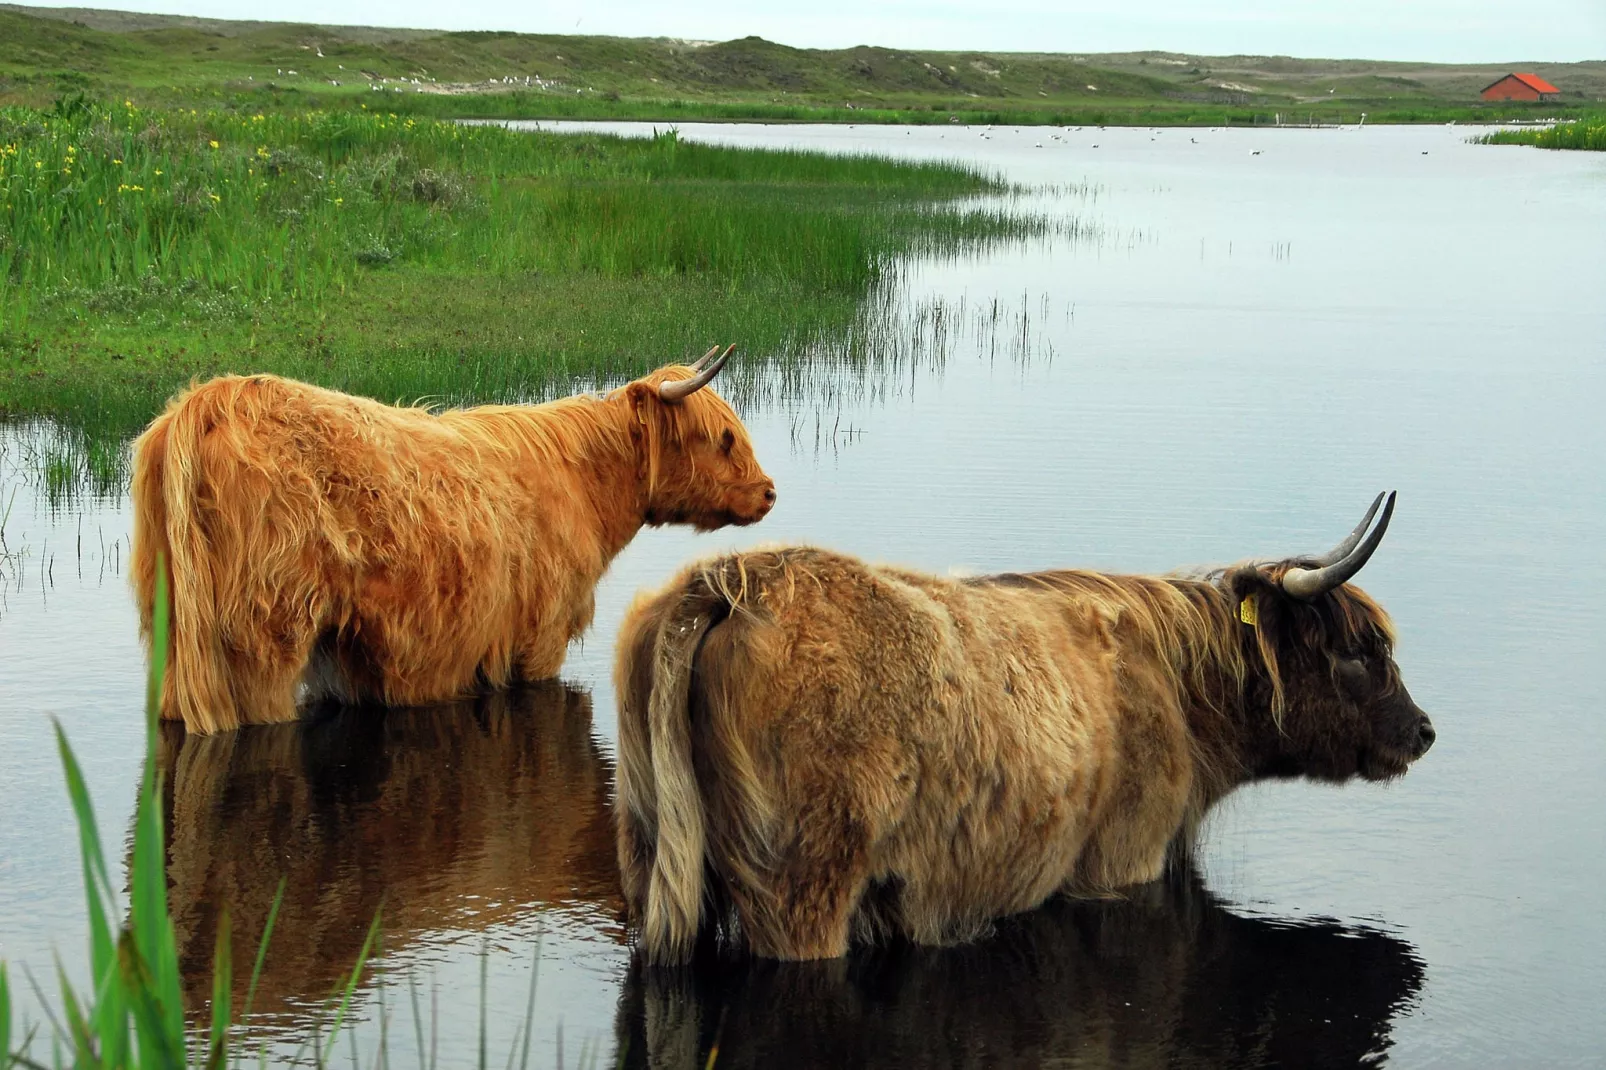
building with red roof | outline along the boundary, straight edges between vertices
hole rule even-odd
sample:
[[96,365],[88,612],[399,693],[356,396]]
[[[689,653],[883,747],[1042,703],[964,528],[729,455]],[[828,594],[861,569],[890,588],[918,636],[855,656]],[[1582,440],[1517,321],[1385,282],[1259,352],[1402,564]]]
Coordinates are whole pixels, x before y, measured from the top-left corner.
[[1546,101],[1559,99],[1560,89],[1533,73],[1513,73],[1505,76],[1483,89],[1480,96],[1486,100]]

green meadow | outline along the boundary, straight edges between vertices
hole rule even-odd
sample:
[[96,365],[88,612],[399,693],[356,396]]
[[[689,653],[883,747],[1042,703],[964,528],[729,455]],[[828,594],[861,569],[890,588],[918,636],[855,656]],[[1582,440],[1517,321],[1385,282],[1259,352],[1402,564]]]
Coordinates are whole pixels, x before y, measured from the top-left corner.
[[131,100],[100,103],[74,95],[50,109],[0,108],[0,414],[49,417],[94,435],[130,433],[189,380],[225,372],[277,372],[385,399],[468,401],[529,397],[570,381],[630,374],[729,340],[762,357],[796,353],[852,323],[872,289],[911,253],[952,253],[1037,232],[1044,224],[975,200],[1009,191],[997,178],[958,166],[712,147],[681,142],[670,129],[651,139],[525,133],[368,111],[288,113],[139,107]]

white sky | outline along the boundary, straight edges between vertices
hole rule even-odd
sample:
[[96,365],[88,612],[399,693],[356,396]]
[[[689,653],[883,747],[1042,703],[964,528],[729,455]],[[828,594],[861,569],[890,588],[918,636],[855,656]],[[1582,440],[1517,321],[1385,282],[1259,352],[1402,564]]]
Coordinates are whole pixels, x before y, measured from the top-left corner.
[[1504,63],[1606,59],[1606,0],[1324,0],[1002,0],[969,4],[943,0],[818,0],[810,3],[764,4],[741,0],[612,0],[601,2],[462,0],[447,4],[417,0],[137,0],[92,2],[85,6],[233,18],[452,29],[500,29],[532,32],[659,36],[722,40],[754,34],[799,47],[838,47],[867,44],[916,49],[1087,52],[1158,49],[1206,54],[1280,54],[1296,56]]

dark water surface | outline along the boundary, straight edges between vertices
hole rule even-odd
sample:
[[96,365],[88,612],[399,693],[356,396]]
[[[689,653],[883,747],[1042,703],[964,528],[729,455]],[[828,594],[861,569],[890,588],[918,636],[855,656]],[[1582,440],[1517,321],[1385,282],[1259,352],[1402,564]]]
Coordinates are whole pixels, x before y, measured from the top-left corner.
[[[280,875],[289,887],[257,1001],[265,1028],[304,1033],[383,905],[385,955],[358,1008],[364,1065],[383,1043],[402,1065],[417,1046],[409,985],[444,1066],[476,1059],[482,1007],[492,1063],[513,1051],[538,957],[531,1061],[700,1067],[717,1032],[721,1066],[1353,1066],[1381,1056],[1405,1066],[1599,1066],[1606,1047],[1606,557],[1600,550],[1606,515],[1606,157],[1466,145],[1466,129],[1104,131],[683,126],[687,138],[972,158],[1040,189],[1018,203],[1081,223],[1081,233],[958,263],[915,263],[878,323],[885,360],[766,377],[745,414],[781,501],[760,527],[705,535],[644,531],[603,582],[594,632],[571,652],[562,683],[437,709],[339,717],[200,740],[163,736],[170,787],[170,883],[180,947],[199,1004],[221,905],[229,902],[239,947],[256,938]],[[606,807],[612,788],[611,638],[629,597],[693,555],[766,541],[806,540],[929,569],[993,571],[1079,565],[1137,572],[1326,548],[1384,487],[1401,491],[1395,524],[1360,582],[1396,616],[1405,678],[1439,730],[1438,744],[1406,778],[1387,787],[1280,784],[1242,791],[1212,815],[1195,872],[1114,902],[1056,903],[965,949],[883,949],[825,965],[707,961],[686,972],[634,968],[620,917]],[[53,952],[80,981],[85,937],[77,848],[48,719],[59,717],[82,759],[109,843],[126,835],[142,750],[140,654],[125,580],[127,501],[74,501],[53,510],[26,463],[50,428],[0,428],[0,515],[15,489],[0,573],[0,956],[54,988]]]

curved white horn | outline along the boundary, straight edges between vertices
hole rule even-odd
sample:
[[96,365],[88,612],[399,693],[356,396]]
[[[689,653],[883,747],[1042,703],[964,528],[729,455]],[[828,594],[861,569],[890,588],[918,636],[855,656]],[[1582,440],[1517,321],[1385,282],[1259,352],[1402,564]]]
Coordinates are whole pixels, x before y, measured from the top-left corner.
[[720,351],[720,346],[716,344],[700,358],[689,366],[694,372],[702,370],[706,363]]
[[714,379],[725,365],[735,348],[735,344],[730,344],[719,357],[699,370],[696,375],[688,379],[667,381],[660,384],[658,389],[659,395],[665,402],[678,402],[705,386]]
[[1316,568],[1296,568],[1288,570],[1282,578],[1282,587],[1290,596],[1308,601],[1336,588],[1351,578],[1364,566],[1379,544],[1390,522],[1396,499],[1396,492],[1391,491],[1386,494],[1386,502],[1378,524],[1367,537],[1342,558],[1328,565]]
[[1339,561],[1349,554],[1358,544],[1370,525],[1385,497],[1388,492],[1379,492],[1362,520],[1347,537],[1326,554],[1316,556],[1313,560],[1317,567],[1326,567]]

